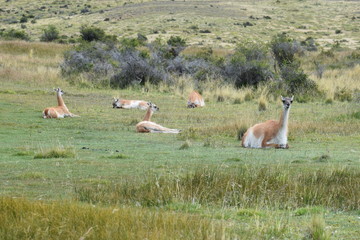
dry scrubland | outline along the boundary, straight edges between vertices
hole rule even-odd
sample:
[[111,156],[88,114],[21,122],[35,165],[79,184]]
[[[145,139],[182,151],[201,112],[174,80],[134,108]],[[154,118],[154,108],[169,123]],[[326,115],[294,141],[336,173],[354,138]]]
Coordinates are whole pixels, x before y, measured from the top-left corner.
[[[343,49],[334,52],[334,56],[319,58],[320,50],[301,56],[302,67],[327,95],[321,98],[303,103],[295,100],[290,115],[289,150],[261,150],[241,148],[238,139],[238,131],[260,121],[279,118],[281,107],[279,100],[271,95],[267,87],[235,89],[206,81],[203,92],[207,105],[201,109],[186,109],[186,99],[194,81],[185,77],[180,78],[175,86],[156,86],[134,87],[124,90],[102,89],[73,86],[61,76],[59,66],[63,59],[63,53],[72,46],[52,43],[0,41],[0,239],[242,239],[357,239],[359,235],[360,200],[360,160],[359,65],[324,69],[322,78],[318,78],[313,62],[320,59],[322,64],[338,64],[344,62],[359,44],[358,5],[355,1],[238,1],[234,2],[186,1],[135,1],[125,4],[121,1],[104,1],[100,7],[91,1],[81,2],[45,1],[40,6],[37,2],[9,1],[1,7],[7,14],[0,14],[1,22],[16,18],[26,10],[40,18],[34,23],[25,23],[34,41],[39,38],[43,26],[52,23],[59,27],[61,34],[75,37],[82,22],[93,23],[111,33],[128,37],[141,32],[151,39],[160,36],[164,38],[174,34],[184,36],[195,45],[187,51],[196,51],[200,44],[214,46],[214,53],[220,55],[231,50],[239,40],[248,38],[265,41],[280,30],[289,32],[298,40],[312,35],[326,51],[338,40]],[[184,130],[180,135],[136,134],[134,125],[143,118],[144,112],[139,110],[124,111],[112,109],[111,102],[113,96],[151,100],[161,108],[153,117],[154,121],[165,126]],[[82,117],[69,119],[41,119],[41,110],[56,103],[53,87],[61,87],[65,92],[64,99],[71,112]],[[351,95],[351,99],[336,97],[340,90]],[[236,24],[246,21],[257,24],[246,28]],[[79,14],[86,4],[90,12]],[[210,34],[201,34],[197,31],[210,29]],[[266,104],[265,110],[259,111],[259,103]],[[20,27],[19,23],[5,26]],[[337,28],[343,32],[336,34]]]
[[[281,1],[207,1],[203,0],[191,1],[149,1],[145,0],[121,1],[101,1],[101,5],[95,0],[67,1],[55,1],[49,0],[38,2],[22,0],[23,1],[7,1],[2,4],[1,9],[0,21],[5,29],[15,28],[20,29],[22,24],[33,40],[39,40],[43,30],[47,25],[52,24],[59,28],[60,33],[65,40],[79,37],[79,28],[85,24],[96,26],[106,30],[106,34],[113,34],[119,37],[135,37],[139,33],[147,36],[151,41],[158,37],[165,39],[172,35],[179,35],[185,38],[192,45],[200,45],[233,47],[240,41],[248,40],[267,41],[276,33],[285,32],[291,32],[295,39],[303,40],[309,37],[316,39],[323,47],[329,47],[337,41],[345,46],[354,48],[358,46],[360,41],[359,16],[360,7],[357,1],[309,1],[303,0]],[[24,14],[27,18],[27,22],[20,23],[21,18]],[[246,22],[250,22],[252,26],[243,27]]]

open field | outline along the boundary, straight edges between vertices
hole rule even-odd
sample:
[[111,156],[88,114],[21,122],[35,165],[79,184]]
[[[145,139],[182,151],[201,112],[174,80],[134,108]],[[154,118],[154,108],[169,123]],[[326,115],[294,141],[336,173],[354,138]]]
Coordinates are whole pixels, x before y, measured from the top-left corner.
[[[183,37],[190,46],[183,50],[185,54],[200,52],[203,46],[210,46],[218,57],[233,51],[237,43],[246,41],[267,42],[277,33],[286,32],[299,41],[312,36],[318,45],[318,51],[306,53],[299,58],[302,68],[325,95],[312,100],[296,95],[290,112],[289,133],[289,149],[247,149],[240,147],[239,133],[253,124],[270,119],[279,119],[282,108],[279,96],[273,96],[266,85],[236,89],[229,85],[219,85],[216,81],[202,82],[202,92],[207,105],[203,108],[191,109],[186,108],[188,94],[195,86],[191,77],[177,77],[175,86],[156,85],[133,86],[123,90],[93,87],[82,74],[77,77],[77,85],[72,84],[61,75],[59,65],[64,61],[64,52],[74,47],[66,44],[14,41],[0,41],[0,239],[253,239],[358,239],[360,234],[360,81],[359,49],[360,37],[360,7],[357,1],[292,0],[288,1],[208,1],[202,0],[186,1],[108,0],[99,2],[91,0],[69,1],[3,1],[0,10],[0,24],[3,29],[22,29],[30,35],[32,41],[38,41],[47,24],[55,24],[64,40],[76,39],[83,24],[93,25],[119,37],[136,37],[139,32],[151,41],[157,38],[167,39],[175,35]],[[141,134],[135,132],[135,125],[143,119],[145,112],[141,110],[121,110],[112,108],[112,97],[147,100],[156,104],[161,110],[152,116],[153,121],[167,127],[181,129],[181,134]],[[64,101],[71,112],[80,118],[42,119],[43,108],[57,105],[53,89],[58,87],[64,90]],[[27,22],[19,23],[22,14],[27,17]],[[262,101],[265,105],[264,110],[259,110]],[[245,27],[246,21],[254,25]]]
[[[258,1],[208,1],[204,0],[190,1],[159,1],[141,0],[126,1],[122,0],[102,1],[100,5],[95,0],[67,1],[57,1],[49,0],[38,2],[22,0],[20,1],[5,1],[1,7],[0,23],[3,29],[23,29],[30,35],[32,40],[39,40],[43,30],[47,25],[52,24],[57,27],[64,40],[75,39],[79,38],[79,28],[85,24],[95,26],[105,30],[107,34],[113,34],[120,38],[125,37],[136,37],[138,33],[145,35],[151,41],[157,38],[167,39],[172,35],[179,35],[186,39],[189,44],[196,45],[216,46],[228,48],[232,48],[240,41],[268,41],[276,33],[286,32],[300,41],[310,37],[327,49],[337,42],[343,46],[354,48],[359,47],[360,37],[359,23],[360,19],[360,7],[357,1],[329,1],[319,0],[315,1],[305,0],[279,1],[274,0]],[[20,20],[24,15],[27,20]]]
[[[360,140],[359,103],[334,101],[331,105],[323,102],[294,103],[290,115],[290,150],[261,150],[241,148],[237,136],[238,128],[271,118],[278,119],[281,109],[280,101],[269,99],[268,110],[259,112],[256,99],[235,104],[231,102],[218,102],[205,94],[207,106],[201,109],[189,109],[185,107],[187,93],[172,94],[158,91],[153,87],[146,93],[140,88],[121,90],[77,88],[64,81],[59,74],[58,64],[62,61],[62,52],[68,48],[64,45],[14,42],[3,42],[0,47],[1,80],[0,103],[1,159],[0,163],[2,214],[0,233],[5,239],[20,238],[33,238],[37,239],[63,237],[97,239],[101,238],[136,239],[146,237],[150,239],[229,239],[233,238],[250,239],[301,239],[305,238],[324,239],[356,239],[358,235],[359,213]],[[180,135],[140,134],[135,132],[135,124],[142,119],[144,112],[139,110],[114,110],[111,105],[113,96],[150,100],[160,106],[160,112],[152,116],[154,121],[163,125],[184,130]],[[82,117],[63,119],[41,119],[41,112],[45,107],[56,105],[55,93],[50,90],[60,85],[65,91],[64,99],[70,111]],[[249,190],[242,192],[234,186],[248,186]],[[313,237],[316,231],[320,231],[322,238]],[[132,227],[121,222],[137,222]],[[115,215],[118,226],[110,221]],[[76,221],[79,225],[72,229],[72,221]],[[15,213],[12,218],[7,218],[9,211]],[[155,220],[163,227],[151,225]],[[144,230],[139,223],[149,227]]]

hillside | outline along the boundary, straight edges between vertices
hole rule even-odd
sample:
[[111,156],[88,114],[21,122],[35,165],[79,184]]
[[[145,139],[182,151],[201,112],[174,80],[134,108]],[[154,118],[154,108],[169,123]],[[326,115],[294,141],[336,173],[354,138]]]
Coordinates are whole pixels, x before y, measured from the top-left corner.
[[107,34],[112,34],[118,37],[136,37],[138,33],[145,35],[150,41],[159,37],[165,39],[172,35],[178,35],[186,39],[189,44],[196,45],[206,45],[228,47],[232,47],[240,41],[267,41],[277,33],[286,32],[298,40],[304,40],[310,37],[315,39],[318,44],[325,47],[329,47],[337,42],[346,47],[355,48],[359,46],[360,36],[360,6],[357,1],[293,0],[289,1],[271,0],[245,1],[208,1],[204,0],[190,1],[181,0],[171,1],[155,1],[139,0],[129,1],[119,0],[93,1],[95,0],[65,1],[48,0],[39,2],[19,0],[20,1],[5,1],[0,8],[0,19],[1,29],[22,29],[31,36],[31,40],[38,41],[44,28],[50,24],[55,25],[59,30],[63,40],[78,39],[80,27],[85,24],[96,26],[105,30]]

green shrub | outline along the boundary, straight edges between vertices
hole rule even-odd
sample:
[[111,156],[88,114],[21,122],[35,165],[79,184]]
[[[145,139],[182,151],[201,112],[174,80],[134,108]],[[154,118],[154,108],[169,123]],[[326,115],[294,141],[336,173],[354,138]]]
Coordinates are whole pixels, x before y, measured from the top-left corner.
[[171,36],[169,40],[168,38],[167,44],[171,46],[178,47],[185,47],[186,45],[186,41],[182,38],[178,36]]
[[307,74],[303,72],[304,71],[295,65],[286,65],[281,68],[281,76],[286,85],[287,90],[286,88],[288,94],[305,94],[314,95],[314,93],[318,93],[318,89],[317,85],[313,80],[309,79]]
[[295,60],[295,55],[302,52],[302,49],[299,43],[294,40],[290,38],[285,34],[277,34],[272,40],[270,44],[271,49],[276,61],[280,68],[281,68],[285,65],[292,64]]
[[22,16],[20,19],[20,23],[26,23],[28,20],[29,19],[25,16]]
[[92,41],[97,41],[101,40],[105,38],[105,34],[104,30],[101,29],[96,27],[90,27],[86,25],[82,25],[84,26],[81,26],[80,31],[81,39],[85,41],[91,42]]
[[224,69],[225,75],[227,80],[234,83],[235,88],[240,88],[244,86],[257,86],[262,82],[268,81],[274,77],[265,47],[258,44],[246,43],[237,46],[235,53],[229,57],[225,64]]
[[11,30],[5,31],[1,34],[2,38],[6,39],[7,40],[17,39],[26,40],[30,40],[30,38],[26,32],[21,30],[9,29]]
[[55,26],[53,25],[48,25],[48,27],[42,31],[44,32],[40,38],[41,41],[47,42],[51,42],[58,39],[59,37],[59,32]]

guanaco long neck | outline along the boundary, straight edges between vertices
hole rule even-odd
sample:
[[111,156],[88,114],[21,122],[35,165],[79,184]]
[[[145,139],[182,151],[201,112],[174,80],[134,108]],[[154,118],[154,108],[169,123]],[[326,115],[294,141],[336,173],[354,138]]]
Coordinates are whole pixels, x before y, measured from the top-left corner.
[[60,93],[58,91],[57,96],[58,106],[62,106],[66,107],[66,106]]
[[280,127],[280,130],[287,130],[289,116],[289,112],[290,108],[284,108],[284,109],[281,115],[279,123]]
[[150,121],[151,117],[153,113],[152,109],[151,108],[150,106],[147,111],[143,120],[144,121]]

